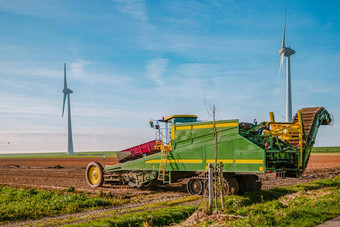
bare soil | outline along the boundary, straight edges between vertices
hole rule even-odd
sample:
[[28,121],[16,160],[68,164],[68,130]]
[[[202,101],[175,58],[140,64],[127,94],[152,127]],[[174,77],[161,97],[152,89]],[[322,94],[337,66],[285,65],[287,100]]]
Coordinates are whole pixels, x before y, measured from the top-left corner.
[[[85,170],[88,163],[93,161],[97,161],[104,165],[109,165],[118,164],[117,159],[111,157],[104,163],[101,157],[70,157],[66,158],[23,158],[7,159],[9,158],[0,159],[0,184],[4,184],[8,185],[28,188],[33,187],[47,189],[65,189],[70,186],[74,187],[78,190],[94,193],[101,191],[106,192],[110,191],[113,195],[130,196],[138,194],[148,194],[153,192],[146,190],[141,190],[130,188],[126,186],[105,187],[98,189],[93,189],[88,186],[85,180]],[[264,188],[270,188],[280,186],[287,186],[319,179],[324,179],[340,175],[340,154],[337,153],[333,154],[312,154],[306,172],[299,178],[290,178],[263,182]]]
[[307,170],[322,169],[336,167],[340,167],[340,153],[336,153],[320,154],[316,154],[318,153],[310,155],[310,159],[307,168]]

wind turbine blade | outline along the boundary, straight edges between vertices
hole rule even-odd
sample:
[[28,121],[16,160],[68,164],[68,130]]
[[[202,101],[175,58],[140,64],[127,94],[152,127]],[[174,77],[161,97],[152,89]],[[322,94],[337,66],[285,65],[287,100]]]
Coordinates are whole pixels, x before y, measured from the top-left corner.
[[285,36],[286,22],[286,7],[285,9],[285,13],[284,28],[282,42],[282,48],[285,48]]
[[66,74],[66,63],[64,63],[64,90],[68,89],[67,88]]
[[62,116],[64,116],[65,103],[67,94],[64,94],[63,105]]
[[282,53],[281,56],[280,64],[279,71],[279,75],[283,75],[281,73],[283,70],[283,65],[284,57],[284,53]]

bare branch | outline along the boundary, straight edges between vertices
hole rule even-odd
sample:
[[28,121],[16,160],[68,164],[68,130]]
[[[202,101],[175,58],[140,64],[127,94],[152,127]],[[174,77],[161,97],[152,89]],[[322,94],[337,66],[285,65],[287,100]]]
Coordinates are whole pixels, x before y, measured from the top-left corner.
[[212,112],[211,110],[211,106],[209,103],[210,109],[210,113],[207,107],[206,99],[205,94],[204,92],[204,101],[205,107],[207,112],[210,117],[213,117],[211,113]]

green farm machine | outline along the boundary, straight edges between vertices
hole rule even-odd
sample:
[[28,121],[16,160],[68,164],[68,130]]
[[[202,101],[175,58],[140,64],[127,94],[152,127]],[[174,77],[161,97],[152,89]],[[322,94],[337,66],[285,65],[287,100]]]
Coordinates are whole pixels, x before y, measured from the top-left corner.
[[239,120],[225,120],[201,122],[197,122],[197,116],[191,115],[176,115],[157,121],[150,121],[150,125],[156,130],[156,140],[142,145],[147,149],[136,150],[139,146],[119,152],[118,157],[122,163],[102,167],[98,162],[91,162],[86,168],[86,181],[92,187],[99,187],[105,184],[127,184],[132,187],[149,187],[159,184],[181,183],[186,185],[187,191],[191,194],[203,194],[207,186],[207,170],[210,163],[214,166],[216,148],[217,146],[217,163],[223,163],[223,174],[226,184],[226,194],[241,193],[261,189],[261,180],[270,177],[299,177],[306,169],[312,148],[320,125],[330,125],[332,121],[331,116],[323,106],[314,108],[304,108],[298,111],[292,122],[276,122],[272,111],[270,115],[270,121],[255,125],[251,123],[239,122]]

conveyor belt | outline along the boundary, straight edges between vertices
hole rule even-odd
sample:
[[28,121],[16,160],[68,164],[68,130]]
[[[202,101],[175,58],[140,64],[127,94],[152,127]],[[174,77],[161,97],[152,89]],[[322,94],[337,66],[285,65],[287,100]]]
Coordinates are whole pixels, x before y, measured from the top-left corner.
[[[322,112],[325,109],[322,107],[311,107],[309,108],[305,108],[301,109],[301,113],[305,132],[306,140],[304,140],[303,145],[303,149],[304,147],[305,149],[306,143],[308,144],[311,138],[311,131],[314,125],[317,118],[318,114]],[[291,146],[297,147],[299,142],[295,140],[296,141],[293,141],[289,142]],[[298,121],[298,117],[297,114],[296,114],[293,119],[293,123],[295,123]]]

